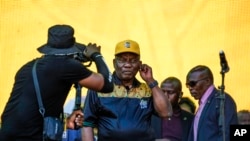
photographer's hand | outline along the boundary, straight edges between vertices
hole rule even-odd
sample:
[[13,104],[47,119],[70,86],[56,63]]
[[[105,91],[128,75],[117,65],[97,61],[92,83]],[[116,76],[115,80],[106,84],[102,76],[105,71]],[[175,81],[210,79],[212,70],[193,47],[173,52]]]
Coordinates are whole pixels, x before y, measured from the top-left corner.
[[98,46],[94,43],[95,44],[89,43],[86,47],[85,51],[83,52],[86,57],[91,58],[93,57],[91,56],[95,53],[100,53],[100,50],[101,46]]
[[81,127],[82,127],[83,122],[84,118],[84,116],[82,110],[75,110],[75,112],[74,110],[68,118],[67,116],[66,123],[66,127],[69,129],[76,129],[76,126]]

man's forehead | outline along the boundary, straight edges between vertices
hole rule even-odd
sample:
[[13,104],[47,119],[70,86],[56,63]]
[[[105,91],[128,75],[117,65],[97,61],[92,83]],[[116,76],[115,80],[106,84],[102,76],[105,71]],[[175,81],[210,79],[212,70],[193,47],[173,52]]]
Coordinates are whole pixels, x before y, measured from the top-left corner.
[[204,72],[198,71],[194,72],[189,75],[189,78],[193,79],[197,79],[203,76],[205,76]]
[[171,88],[174,89],[175,87],[176,86],[172,83],[166,82],[168,83],[162,83],[161,87],[167,88]]
[[128,52],[124,52],[126,53],[121,53],[116,55],[116,57],[134,57],[135,58],[140,57],[140,56],[134,53]]

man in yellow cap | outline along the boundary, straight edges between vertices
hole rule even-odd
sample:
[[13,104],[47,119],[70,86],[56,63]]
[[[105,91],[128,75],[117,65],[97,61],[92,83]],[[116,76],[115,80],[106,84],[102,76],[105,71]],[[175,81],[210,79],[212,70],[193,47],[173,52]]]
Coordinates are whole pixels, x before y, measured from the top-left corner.
[[[162,117],[168,117],[172,115],[172,108],[168,99],[159,87],[157,81],[153,77],[152,68],[146,64],[142,64],[140,57],[140,49],[137,42],[130,40],[125,40],[117,43],[115,50],[115,57],[113,60],[113,65],[115,70],[113,74],[113,79],[115,84],[113,92],[106,94],[99,92],[89,90],[86,98],[83,111],[84,115],[84,119],[82,133],[82,141],[94,141],[93,128],[98,127],[98,141],[126,141],[130,140],[137,141],[154,141],[155,139],[150,123],[150,119],[153,113],[157,113]],[[138,72],[145,83],[139,82],[135,77]]]

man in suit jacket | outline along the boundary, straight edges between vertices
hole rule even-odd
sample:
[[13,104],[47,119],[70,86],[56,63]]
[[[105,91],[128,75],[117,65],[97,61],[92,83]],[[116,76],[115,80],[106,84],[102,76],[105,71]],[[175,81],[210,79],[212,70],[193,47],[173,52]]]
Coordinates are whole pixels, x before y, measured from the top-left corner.
[[154,130],[156,138],[156,140],[160,140],[164,139],[172,141],[186,141],[188,136],[189,131],[193,120],[194,116],[192,113],[182,110],[179,105],[179,102],[183,94],[182,90],[182,86],[180,81],[178,78],[174,77],[167,77],[161,84],[161,88],[166,96],[168,97],[172,105],[173,111],[173,115],[172,117],[167,119],[161,118],[157,115],[153,115],[151,119],[152,126]]
[[[190,134],[189,135],[189,141],[223,141],[224,138],[225,141],[229,141],[230,133],[230,125],[238,123],[237,114],[237,110],[236,103],[230,95],[226,93],[222,93],[214,87],[214,82],[213,75],[210,69],[207,66],[199,65],[191,69],[188,73],[186,77],[186,85],[189,90],[191,94],[195,99],[199,101],[199,107],[195,115],[194,121],[192,125]],[[224,103],[224,114],[221,114],[220,109],[221,111]],[[223,124],[221,124],[224,123],[224,127]]]

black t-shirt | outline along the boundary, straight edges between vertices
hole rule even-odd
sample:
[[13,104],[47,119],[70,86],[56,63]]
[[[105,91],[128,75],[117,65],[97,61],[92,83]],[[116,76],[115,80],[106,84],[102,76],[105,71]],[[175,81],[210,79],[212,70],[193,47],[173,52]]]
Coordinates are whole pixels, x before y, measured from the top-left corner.
[[[7,133],[10,135],[21,136],[40,137],[42,134],[43,120],[41,115],[38,110],[39,109],[33,81],[32,72],[32,68],[35,61],[33,60],[23,66],[17,73],[15,77],[15,82],[9,99],[2,115],[2,131]],[[40,58],[37,64],[37,76],[40,88],[43,104],[45,108],[45,116],[55,116],[59,117],[60,113],[62,112],[64,103],[69,92],[73,84],[91,75],[92,72],[85,67],[78,61],[72,58],[65,56],[46,56],[41,58]]]

